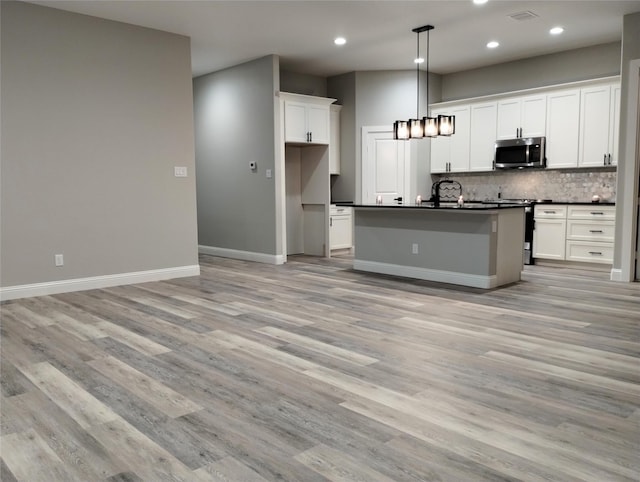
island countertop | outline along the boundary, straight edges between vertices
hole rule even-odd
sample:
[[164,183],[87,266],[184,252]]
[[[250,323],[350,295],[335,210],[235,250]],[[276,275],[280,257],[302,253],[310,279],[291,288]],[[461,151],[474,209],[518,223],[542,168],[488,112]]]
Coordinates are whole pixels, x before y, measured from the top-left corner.
[[462,205],[459,205],[455,202],[441,202],[439,206],[435,206],[433,202],[424,202],[419,205],[417,204],[364,204],[342,203],[334,203],[337,206],[360,208],[390,209],[436,210],[457,211],[486,211],[498,209],[506,209],[523,208],[528,206],[528,204],[516,203],[496,203],[474,202],[466,202]]

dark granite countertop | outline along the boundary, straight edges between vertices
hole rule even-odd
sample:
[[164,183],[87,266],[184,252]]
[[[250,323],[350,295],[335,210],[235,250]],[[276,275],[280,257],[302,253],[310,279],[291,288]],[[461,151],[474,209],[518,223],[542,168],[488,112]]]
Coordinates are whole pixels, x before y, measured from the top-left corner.
[[479,211],[486,210],[504,209],[523,208],[527,206],[526,204],[508,203],[502,203],[498,204],[481,202],[466,202],[461,206],[454,202],[443,202],[437,207],[430,202],[424,202],[419,205],[413,204],[394,204],[390,203],[384,204],[364,204],[342,203],[334,203],[339,206],[348,206],[358,208],[394,209],[433,210]]
[[543,201],[538,204],[549,204],[572,205],[591,205],[596,206],[600,205],[609,206],[616,206],[616,203],[612,201],[604,201],[596,202],[586,201],[582,202],[578,201],[548,201]]

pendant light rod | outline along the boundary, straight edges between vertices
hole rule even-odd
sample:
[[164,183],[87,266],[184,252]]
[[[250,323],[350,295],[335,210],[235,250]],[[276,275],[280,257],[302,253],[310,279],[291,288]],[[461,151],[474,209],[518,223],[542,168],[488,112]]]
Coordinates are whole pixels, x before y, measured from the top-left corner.
[[450,136],[455,133],[455,116],[441,114],[436,117],[429,117],[429,75],[430,37],[429,32],[434,29],[434,25],[424,25],[424,26],[413,28],[412,32],[417,34],[417,56],[416,61],[420,56],[420,33],[427,32],[427,44],[426,61],[427,79],[426,86],[427,90],[426,99],[426,115],[421,119],[419,118],[420,104],[419,91],[420,93],[420,67],[418,62],[416,68],[416,84],[417,88],[416,97],[416,119],[402,120],[395,121],[393,125],[393,139],[398,140],[408,140],[414,138],[420,139],[426,137]]
[[[433,25],[424,25],[424,26],[413,28],[412,32],[416,33],[417,49],[417,54],[416,61],[420,56],[420,34],[427,31],[427,45],[426,60],[427,82],[427,110],[426,115],[428,116],[428,109],[429,99],[428,100],[429,89],[429,31],[435,28]],[[416,105],[417,103],[416,112],[416,118],[419,118],[419,95],[420,87],[419,89],[420,77],[420,68],[419,70],[420,63],[417,63],[416,69],[417,73],[416,86],[417,86]]]

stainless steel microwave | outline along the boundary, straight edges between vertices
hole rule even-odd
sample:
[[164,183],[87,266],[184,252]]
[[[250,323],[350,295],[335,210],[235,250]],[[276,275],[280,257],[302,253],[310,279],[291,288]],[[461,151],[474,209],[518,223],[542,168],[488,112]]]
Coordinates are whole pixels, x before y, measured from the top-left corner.
[[546,163],[545,152],[545,137],[529,137],[495,141],[495,146],[494,165],[495,169],[532,168],[544,168]]

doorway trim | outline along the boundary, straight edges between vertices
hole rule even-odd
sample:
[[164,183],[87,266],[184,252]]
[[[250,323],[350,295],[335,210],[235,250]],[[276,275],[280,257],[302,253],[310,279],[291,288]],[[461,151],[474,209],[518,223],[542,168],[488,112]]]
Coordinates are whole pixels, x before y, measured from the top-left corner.
[[611,280],[616,281],[631,282],[638,278],[637,268],[638,234],[640,159],[640,59],[630,61],[627,92],[628,97],[626,102],[629,107],[626,111],[626,122],[622,123],[626,128],[624,135],[625,141],[620,150],[622,162],[618,164],[617,177],[616,223],[621,225],[616,231],[616,235],[620,237],[616,241],[614,261],[618,260],[611,271]]

